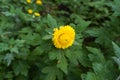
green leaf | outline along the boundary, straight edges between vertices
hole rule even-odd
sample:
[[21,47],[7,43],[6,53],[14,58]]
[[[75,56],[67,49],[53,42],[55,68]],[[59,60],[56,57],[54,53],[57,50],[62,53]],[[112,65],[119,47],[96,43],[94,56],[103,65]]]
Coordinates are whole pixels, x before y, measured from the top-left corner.
[[44,67],[42,70],[43,73],[48,73],[54,68],[52,67]]
[[9,17],[10,16],[15,16],[15,14],[13,13],[11,13],[7,11],[6,12],[2,12],[4,15]]
[[7,74],[5,74],[5,78],[12,80],[11,79],[13,78],[13,74],[12,73],[14,72],[10,71],[12,72],[7,72]]
[[46,40],[52,39],[52,35],[46,35],[41,39]]
[[36,47],[32,52],[33,55],[41,55],[43,51],[43,48],[42,50],[40,46]]
[[0,55],[0,64],[4,58],[4,55]]
[[[103,64],[99,63],[93,63],[93,68],[95,73],[97,74],[103,74],[104,68]],[[99,76],[100,76],[101,75],[99,75]]]
[[113,15],[116,16],[120,16],[120,8],[119,10],[120,6],[120,1],[118,0],[114,0],[106,4],[111,7],[112,7],[113,12],[114,11]]
[[94,73],[90,72],[88,72],[86,78],[86,80],[98,80],[96,75]]
[[11,53],[7,53],[4,58],[4,61],[6,61],[8,67],[11,63],[13,59],[14,61],[14,55]]
[[111,60],[109,60],[104,63],[101,62],[97,63],[99,62],[94,62],[92,63],[92,67],[95,73],[99,80],[108,80],[106,79],[111,80],[113,80],[116,75],[117,77],[115,66],[113,61]]
[[22,47],[24,46],[25,40],[21,40],[17,39],[16,41],[15,39],[15,46]]
[[46,76],[45,80],[56,80],[56,76],[53,71],[48,75]]
[[62,80],[63,79],[63,75],[61,71],[56,67],[44,67],[42,70],[42,72],[47,74],[46,78],[44,79],[47,80],[56,80],[57,77],[59,79],[57,80]]
[[15,75],[19,75],[20,74],[26,76],[27,76],[28,72],[29,65],[25,62],[23,61],[17,61],[13,64],[13,68]]
[[[92,66],[93,64],[93,69],[96,74],[100,80],[104,80],[108,79],[109,80],[113,80],[114,77],[116,75],[114,71],[112,68],[114,68],[114,66],[110,65],[114,63],[105,62],[107,63],[102,64],[104,63],[93,63]],[[114,75],[114,74],[115,74],[115,75]]]
[[68,66],[67,60],[64,55],[65,54],[63,54],[58,51],[51,51],[49,54],[49,58],[52,60],[57,59],[58,60],[57,67],[61,69],[64,73],[67,73],[67,64]]
[[14,46],[16,47],[12,47],[10,50],[10,51],[18,54],[19,52],[18,47]]
[[81,32],[85,31],[87,27],[91,24],[91,21],[85,21],[81,19],[80,18],[80,23],[76,26],[80,26],[80,28]]
[[120,71],[120,56],[119,58],[117,57],[113,57],[114,60],[117,64],[119,68]]
[[30,34],[24,35],[21,36],[24,41],[25,39],[25,42],[31,45],[35,45],[33,46],[38,45],[41,43],[41,36],[37,33],[28,33]]
[[91,72],[87,72],[87,74],[83,74],[81,75],[82,79],[83,80],[99,80],[96,75],[95,73]]
[[63,72],[67,74],[67,67],[68,65],[67,60],[63,54],[62,53],[58,53],[60,54],[58,58],[59,64],[58,62],[57,67],[61,69]]
[[[66,50],[65,55],[73,65],[78,65],[79,61],[80,63],[80,64],[86,67],[90,66],[90,62],[88,58],[88,55],[81,50],[83,49],[75,50],[68,50],[70,49]],[[73,53],[73,51],[74,51],[74,52]]]
[[118,64],[119,68],[120,71],[120,48],[116,43],[112,42],[114,51],[115,52],[115,56],[113,57],[114,61]]
[[57,23],[55,19],[49,14],[47,16],[47,22],[49,26],[53,28],[56,27],[57,27]]
[[93,62],[100,62],[104,63],[105,62],[105,58],[104,58],[103,54],[99,49],[91,47],[87,47],[87,49],[92,53],[88,55],[89,59]]
[[53,33],[53,29],[51,28],[46,28],[45,30],[48,34],[52,35]]
[[77,28],[76,26],[76,31],[82,32],[86,30],[86,29],[91,23],[91,21],[86,21],[81,17],[75,14],[72,14],[71,18],[75,18],[75,22],[77,25],[76,24]]
[[120,48],[116,43],[112,42],[114,51],[116,56],[119,57],[120,57]]
[[97,37],[99,34],[100,29],[98,28],[94,28],[96,27],[92,28],[88,28],[85,32],[87,34],[89,35],[87,36]]
[[0,43],[0,52],[5,51],[9,49],[8,44],[2,43]]
[[20,33],[32,33],[32,29],[29,27],[24,27],[26,28],[22,28],[19,32]]
[[60,52],[59,54],[58,51],[52,51],[50,52],[49,53],[49,59],[54,60],[55,58],[56,60],[58,56],[59,57]]
[[69,60],[72,56],[72,54],[70,50],[68,48],[65,53],[65,55]]

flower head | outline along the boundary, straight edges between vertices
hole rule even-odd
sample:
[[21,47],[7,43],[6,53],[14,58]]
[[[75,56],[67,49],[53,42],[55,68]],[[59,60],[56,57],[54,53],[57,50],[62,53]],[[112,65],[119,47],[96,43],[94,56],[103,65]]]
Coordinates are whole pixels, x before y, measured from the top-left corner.
[[36,4],[41,5],[42,5],[42,1],[40,0],[36,0]]
[[30,15],[31,13],[32,15],[33,11],[32,9],[28,9],[27,11]]
[[40,13],[36,12],[33,14],[38,17],[40,16]]
[[71,26],[67,25],[68,26],[60,26],[60,28],[55,28],[54,31],[52,40],[54,44],[54,45],[56,48],[60,48],[64,49],[69,47],[73,44],[75,37],[75,32],[73,28]]
[[31,3],[31,0],[26,0],[27,3]]

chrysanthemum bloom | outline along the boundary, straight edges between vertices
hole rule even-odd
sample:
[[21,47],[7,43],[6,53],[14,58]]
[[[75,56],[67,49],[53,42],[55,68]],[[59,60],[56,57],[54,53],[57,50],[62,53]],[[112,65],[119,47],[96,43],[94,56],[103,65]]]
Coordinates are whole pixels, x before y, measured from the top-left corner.
[[33,12],[33,10],[31,9],[29,9],[27,10],[29,14],[32,14]]
[[36,4],[41,5],[42,5],[42,1],[40,0],[36,0]]
[[40,16],[40,13],[36,12],[33,14],[38,17]]
[[69,47],[73,44],[75,37],[75,31],[71,26],[67,25],[68,26],[60,26],[60,28],[55,28],[54,31],[52,40],[54,44],[54,45],[56,48],[60,48],[64,49]]
[[31,0],[26,0],[27,3],[31,3]]

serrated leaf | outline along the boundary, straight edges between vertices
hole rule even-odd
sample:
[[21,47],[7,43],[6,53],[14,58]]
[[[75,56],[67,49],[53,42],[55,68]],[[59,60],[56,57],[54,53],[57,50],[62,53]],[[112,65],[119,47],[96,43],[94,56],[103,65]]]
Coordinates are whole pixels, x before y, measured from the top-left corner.
[[114,60],[117,64],[119,68],[120,71],[120,56],[119,58],[117,57],[113,57]]
[[49,14],[47,16],[47,22],[49,26],[55,28],[53,27],[57,27],[57,23],[55,19]]
[[82,79],[83,80],[99,80],[96,74],[92,72],[87,72],[87,74],[83,74],[81,75]]
[[52,67],[44,67],[42,70],[43,73],[49,73],[52,69]]
[[50,52],[49,53],[49,59],[54,60],[55,58],[56,60],[59,55],[58,51],[52,51]]
[[58,58],[59,64],[58,62],[57,67],[61,69],[63,72],[67,74],[67,67],[68,65],[67,60],[63,54],[60,54]]
[[76,27],[77,25],[76,31],[82,32],[86,30],[86,29],[91,23],[91,21],[86,21],[81,17],[77,16],[79,15],[74,14],[70,17],[73,18],[75,18],[75,23],[77,24]]
[[57,77],[58,79],[59,80],[61,79],[62,80],[63,76],[60,70],[56,67],[46,67],[42,69],[42,72],[47,74],[46,78],[44,79],[47,80],[56,80]]
[[51,35],[53,34],[53,29],[49,28],[48,28],[44,30],[46,31],[46,32]]
[[103,54],[99,49],[91,47],[87,47],[87,49],[93,54],[89,54],[88,57],[89,57],[91,61],[96,62],[100,62],[104,63],[105,62],[105,58],[104,58]]
[[0,43],[0,52],[5,51],[9,49],[8,44],[2,43]]
[[13,78],[12,70],[11,72],[7,72],[7,75],[6,73],[5,78],[12,80],[10,79],[12,78]]
[[27,76],[28,72],[29,65],[27,63],[20,61],[16,62],[18,61],[16,61],[13,66],[13,68],[15,75],[19,75],[20,74],[26,76]]
[[120,48],[116,43],[112,42],[114,51],[116,56],[119,57],[120,57]]
[[119,10],[120,6],[120,1],[118,0],[113,0],[113,3],[112,1],[106,5],[108,5],[108,6],[112,7],[113,12],[114,11],[113,15],[115,16],[119,16],[120,14],[120,8]]
[[19,52],[17,47],[12,47],[10,50],[10,51],[18,54]]
[[52,35],[46,35],[41,39],[46,40],[52,39]]
[[119,68],[120,71],[120,48],[116,43],[112,42],[114,51],[115,53],[115,57],[113,57],[114,61],[118,64]]
[[65,55],[68,59],[70,59],[72,55],[70,50],[68,50],[70,49],[66,50]]
[[56,74],[52,71],[51,73],[46,76],[45,80],[56,80]]
[[15,39],[15,46],[22,47],[24,46],[25,40],[21,40],[17,39],[16,41]]
[[22,28],[19,32],[20,33],[32,33],[32,29],[29,27],[24,27],[26,28]]
[[87,21],[81,20],[81,22],[79,26],[81,26],[80,29],[82,33],[91,23],[91,21]]
[[43,51],[40,46],[38,47],[36,47],[32,52],[33,55],[41,55]]
[[24,41],[25,39],[25,42],[31,45],[35,45],[33,46],[38,45],[41,43],[41,36],[39,34],[35,33],[31,34],[33,33],[28,33],[30,34],[24,35],[21,36]]
[[97,37],[99,34],[100,29],[98,28],[94,28],[96,27],[93,28],[89,28],[84,32],[90,36]]
[[73,49],[72,51],[68,49],[67,51],[66,49],[65,55],[73,65],[78,65],[78,63],[79,61],[81,65],[86,66],[90,66],[90,62],[88,58],[87,54],[85,54],[80,48],[77,52],[77,50],[73,52],[72,53]]
[[96,74],[99,74],[97,73],[102,74],[104,69],[104,68],[103,64],[99,63],[93,63],[92,66],[93,64],[93,68]]
[[11,53],[7,53],[4,58],[4,62],[5,60],[7,64],[7,66],[9,66],[14,58],[14,55]]

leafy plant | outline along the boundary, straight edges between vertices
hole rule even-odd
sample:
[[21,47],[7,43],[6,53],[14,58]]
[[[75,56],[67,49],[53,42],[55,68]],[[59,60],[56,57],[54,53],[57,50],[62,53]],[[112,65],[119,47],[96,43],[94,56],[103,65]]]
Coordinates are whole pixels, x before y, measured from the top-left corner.
[[119,11],[120,5],[120,0],[42,0],[24,0],[20,1],[12,0],[1,0],[0,3],[0,80],[119,80],[120,70],[120,39],[120,9]]

